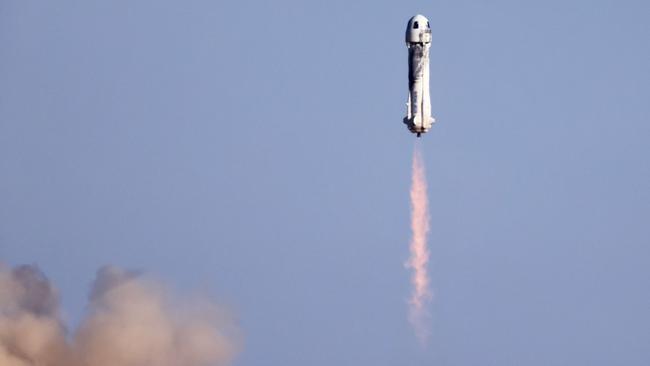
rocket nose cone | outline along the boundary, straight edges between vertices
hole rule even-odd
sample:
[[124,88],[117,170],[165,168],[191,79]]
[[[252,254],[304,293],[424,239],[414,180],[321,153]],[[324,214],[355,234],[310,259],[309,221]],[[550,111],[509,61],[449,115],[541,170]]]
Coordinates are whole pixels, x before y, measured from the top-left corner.
[[426,17],[420,14],[416,14],[418,15],[415,15],[409,19],[409,24],[411,24],[416,21],[421,22],[425,22],[425,24],[428,20]]
[[408,21],[405,37],[407,43],[430,43],[430,35],[431,31],[428,19],[422,15],[418,14],[410,18],[409,23]]

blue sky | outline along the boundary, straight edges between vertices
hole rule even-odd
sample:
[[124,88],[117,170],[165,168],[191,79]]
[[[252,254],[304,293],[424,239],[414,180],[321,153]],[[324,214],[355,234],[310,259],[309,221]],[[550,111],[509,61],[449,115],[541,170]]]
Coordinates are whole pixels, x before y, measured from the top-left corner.
[[[399,365],[647,365],[650,360],[650,239],[650,125],[650,27],[647,21],[648,5],[643,1],[449,2],[294,1],[60,1],[54,2],[0,1],[0,260],[11,264],[37,263],[60,289],[65,315],[73,325],[82,315],[90,282],[101,265],[110,264],[147,271],[181,292],[204,291],[236,310],[245,335],[245,347],[235,365]],[[406,20],[417,12],[430,18],[433,34],[431,69],[432,110],[438,122],[419,142],[426,163],[431,214],[432,335],[427,349],[420,348],[407,321],[408,273],[402,264],[408,256],[410,159],[415,141],[402,122],[407,94],[406,53],[403,37]]]

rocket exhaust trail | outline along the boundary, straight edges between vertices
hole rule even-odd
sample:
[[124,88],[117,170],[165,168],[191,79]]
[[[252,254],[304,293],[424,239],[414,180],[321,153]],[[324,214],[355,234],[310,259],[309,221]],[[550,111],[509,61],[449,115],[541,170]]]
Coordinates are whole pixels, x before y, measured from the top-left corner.
[[427,189],[426,177],[421,154],[417,145],[413,152],[412,175],[412,182],[410,194],[411,208],[411,222],[412,236],[410,244],[410,257],[405,266],[412,269],[411,281],[412,285],[412,292],[409,301],[409,320],[420,342],[425,345],[428,335],[427,321],[428,317],[427,306],[432,297],[429,287],[430,280],[427,271],[427,265],[429,258],[429,252],[427,246],[427,236],[429,229],[429,219]]

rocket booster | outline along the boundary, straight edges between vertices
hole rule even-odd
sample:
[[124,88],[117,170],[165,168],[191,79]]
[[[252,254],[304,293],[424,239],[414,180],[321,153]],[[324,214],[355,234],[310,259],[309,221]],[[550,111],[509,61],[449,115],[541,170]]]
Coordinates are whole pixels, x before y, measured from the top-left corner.
[[407,126],[411,132],[416,133],[418,137],[423,133],[427,132],[435,121],[431,114],[431,107],[429,87],[429,53],[431,41],[431,29],[427,18],[421,15],[416,15],[409,20],[406,31],[406,43],[408,50],[408,70],[409,92],[406,116],[403,121]]

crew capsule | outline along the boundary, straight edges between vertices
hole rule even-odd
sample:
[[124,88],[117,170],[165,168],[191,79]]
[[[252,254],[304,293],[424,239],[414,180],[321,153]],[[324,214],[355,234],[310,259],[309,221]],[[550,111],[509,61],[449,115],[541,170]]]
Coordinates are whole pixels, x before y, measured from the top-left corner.
[[422,15],[414,15],[408,22],[406,32],[406,43],[427,43],[427,44],[431,42],[431,30],[429,22],[427,18]]

